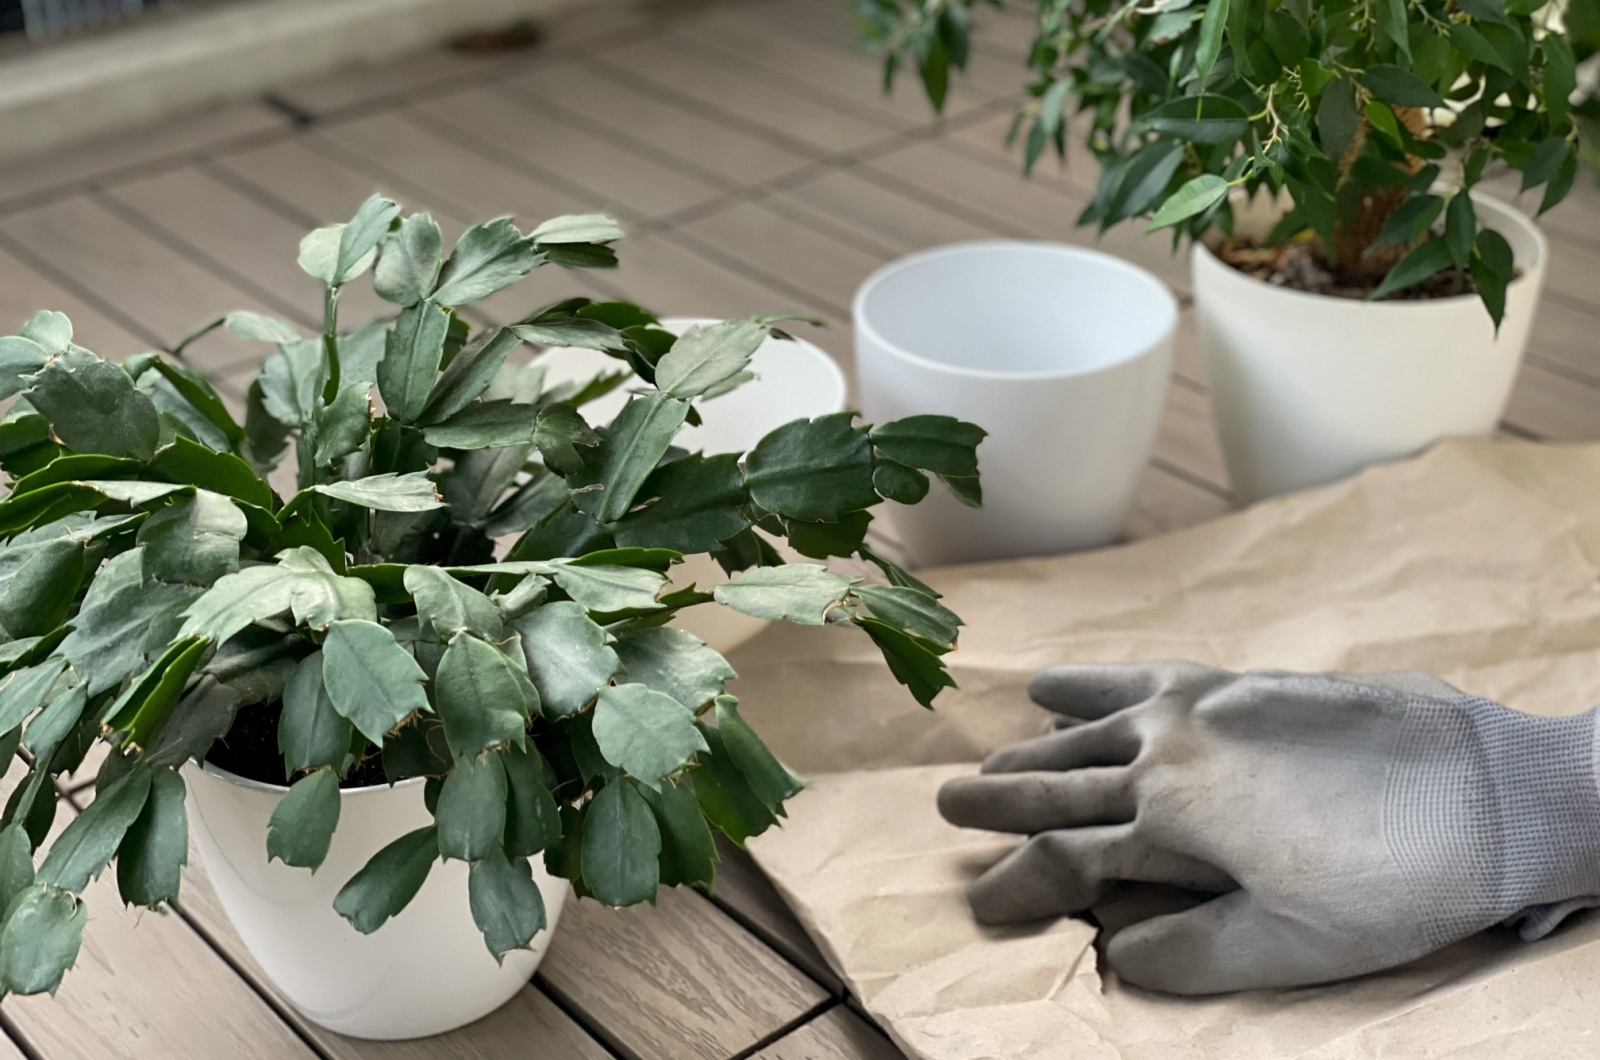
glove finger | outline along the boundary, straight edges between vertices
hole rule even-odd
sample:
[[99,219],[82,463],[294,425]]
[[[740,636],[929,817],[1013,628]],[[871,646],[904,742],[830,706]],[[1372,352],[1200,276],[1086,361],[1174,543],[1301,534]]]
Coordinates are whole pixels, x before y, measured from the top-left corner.
[[1172,685],[1216,671],[1192,662],[1166,661],[1140,664],[1073,664],[1051,667],[1036,672],[1029,684],[1029,697],[1039,705],[1056,712],[1088,720],[1102,718],[1146,701]]
[[1193,890],[1220,891],[1233,886],[1233,881],[1215,868],[1183,855],[1152,849],[1136,836],[1129,825],[1051,831],[1038,835],[985,872],[971,887],[967,898],[979,922],[1001,925],[1081,912],[1100,900],[1117,881],[1167,883]]
[[1124,981],[1146,989],[1185,995],[1202,995],[1261,988],[1298,986],[1353,974],[1359,969],[1343,971],[1329,958],[1339,952],[1336,940],[1310,938],[1301,923],[1272,915],[1256,903],[1246,891],[1237,890],[1187,911],[1153,918],[1128,927],[1113,936],[1105,949],[1110,966]]
[[958,778],[943,784],[938,795],[938,808],[947,821],[958,826],[1030,835],[1058,829],[1127,823],[1135,817],[1136,803],[1126,768],[1114,768],[1048,772],[994,774]]
[[982,769],[985,774],[1068,770],[1098,766],[1120,766],[1130,764],[1141,750],[1141,738],[1125,717],[1115,717],[1059,729],[1042,736],[1023,741],[992,754],[984,763]]

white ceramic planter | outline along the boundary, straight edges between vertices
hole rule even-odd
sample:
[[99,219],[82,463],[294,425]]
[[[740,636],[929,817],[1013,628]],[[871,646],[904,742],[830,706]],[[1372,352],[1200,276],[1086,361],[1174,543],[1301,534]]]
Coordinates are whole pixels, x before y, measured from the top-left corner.
[[570,889],[567,882],[547,875],[539,858],[533,859],[533,871],[547,910],[548,927],[533,939],[531,950],[508,953],[499,965],[488,952],[467,904],[468,867],[458,861],[437,862],[408,908],[371,935],[361,935],[331,908],[335,894],[378,850],[397,837],[429,823],[421,779],[342,792],[341,817],[326,861],[315,874],[266,859],[266,825],[284,788],[246,780],[210,766],[202,768],[191,762],[185,769],[190,830],[209,877],[233,925],[274,985],[308,1019],[335,1032],[360,1038],[403,1039],[439,1034],[473,1021],[501,1006],[527,984],[548,946]]
[[1445,437],[1491,434],[1502,413],[1531,332],[1548,258],[1546,241],[1534,222],[1501,201],[1474,193],[1477,217],[1507,238],[1522,274],[1508,285],[1506,311],[1498,336],[1477,295],[1422,301],[1369,302],[1310,294],[1259,282],[1225,264],[1200,243],[1191,254],[1199,342],[1205,358],[1217,425],[1233,489],[1244,502],[1329,482],[1374,462],[1408,456]]
[[862,285],[855,298],[856,361],[863,412],[872,423],[925,413],[947,413],[988,430],[979,452],[984,507],[967,509],[937,484],[916,507],[890,505],[896,530],[915,561],[927,565],[1051,553],[1106,544],[1119,535],[1151,455],[1165,402],[1178,307],[1165,285],[1143,269],[1097,250],[1040,242],[988,241],[950,245],[912,255],[882,268]]

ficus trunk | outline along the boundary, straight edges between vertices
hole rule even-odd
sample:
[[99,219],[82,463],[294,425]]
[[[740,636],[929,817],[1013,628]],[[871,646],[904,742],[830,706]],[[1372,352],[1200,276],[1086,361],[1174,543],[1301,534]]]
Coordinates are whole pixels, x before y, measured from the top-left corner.
[[[1340,221],[1335,225],[1333,246],[1325,249],[1330,262],[1347,275],[1378,282],[1411,247],[1405,245],[1390,245],[1368,255],[1368,249],[1406,197],[1408,189],[1401,187],[1369,189],[1360,199],[1348,222]],[[1356,136],[1338,164],[1341,187],[1350,177],[1350,171],[1365,145],[1370,126],[1363,116]],[[1419,107],[1395,107],[1396,117],[1416,136],[1422,136],[1426,128],[1425,116]],[[1415,174],[1423,165],[1422,159],[1408,155],[1405,165],[1407,172]]]

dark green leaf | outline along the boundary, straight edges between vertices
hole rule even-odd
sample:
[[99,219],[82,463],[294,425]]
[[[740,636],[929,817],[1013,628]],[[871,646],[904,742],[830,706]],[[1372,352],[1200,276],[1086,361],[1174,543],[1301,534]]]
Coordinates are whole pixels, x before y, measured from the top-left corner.
[[12,671],[0,681],[0,732],[8,732],[20,725],[34,711],[43,708],[58,691],[58,681],[62,684],[70,683],[70,677],[64,682],[60,681],[65,670],[65,662],[59,658],[52,658],[33,666]]
[[106,867],[130,827],[141,813],[151,788],[151,769],[135,767],[97,795],[93,803],[73,820],[53,842],[36,875],[39,882],[79,894]]
[[56,694],[39,714],[30,721],[24,735],[24,747],[37,759],[47,759],[78,724],[87,705],[88,693],[85,686],[79,683]]
[[26,396],[31,405],[48,418],[55,435],[70,448],[81,453],[102,453],[147,461],[154,454],[160,431],[155,407],[120,368],[76,347],[56,355],[33,378]]
[[54,538],[23,546],[14,545],[0,552],[0,625],[13,639],[42,635],[56,628],[71,607],[85,573],[85,547],[82,542],[68,538]]
[[46,363],[48,356],[40,346],[31,340],[20,336],[0,336],[0,399],[10,398],[30,384],[26,378],[39,371]]
[[[816,559],[823,559],[834,556],[851,556],[861,547],[873,517],[868,510],[844,513],[836,523],[807,523],[794,520],[784,520],[785,535],[793,548],[804,556]],[[921,473],[906,469],[911,475]]]
[[1444,101],[1433,88],[1412,72],[1390,64],[1378,64],[1368,68],[1362,78],[1364,84],[1376,98],[1395,105],[1415,107],[1444,107]]
[[661,837],[654,815],[631,781],[619,778],[609,782],[596,794],[585,812],[581,862],[584,882],[597,900],[608,906],[627,906],[653,899],[658,887]]
[[321,630],[339,618],[376,620],[376,610],[372,588],[365,582],[336,574],[325,557],[310,547],[296,546],[279,553],[277,563],[248,567],[220,579],[190,606],[179,636],[205,636],[222,643],[255,621],[290,612],[296,622]]
[[37,884],[27,888],[12,901],[0,932],[0,989],[19,995],[55,992],[64,974],[76,961],[87,916],[86,907],[69,891],[44,884]]
[[171,583],[209,586],[219,578],[239,570],[240,544],[248,529],[246,518],[230,499],[207,490],[197,490],[152,514],[139,528],[137,540],[143,547],[145,578]]
[[783,816],[783,803],[803,789],[804,783],[777,759],[738,712],[736,699],[731,696],[719,696],[716,703],[717,730],[729,758],[742,775],[750,789],[774,815]]
[[103,720],[109,731],[127,733],[122,745],[126,748],[143,748],[152,736],[159,734],[179,701],[184,687],[209,646],[209,642],[199,636],[176,640],[108,709]]
[[414,423],[420,416],[435,385],[444,351],[444,343],[450,320],[449,314],[435,301],[423,301],[404,309],[387,335],[386,353],[377,370],[377,383],[389,415],[403,423]]
[[1539,43],[1544,59],[1543,94],[1551,128],[1559,127],[1566,119],[1570,109],[1570,98],[1576,88],[1576,60],[1571,44],[1563,34],[1551,31]]
[[605,759],[649,787],[656,788],[663,778],[683,767],[695,753],[707,748],[696,728],[691,710],[675,698],[639,684],[624,684],[601,689],[594,714],[593,734]]
[[435,286],[441,266],[442,236],[438,223],[427,213],[416,213],[404,219],[396,230],[390,233],[383,243],[374,274],[374,291],[383,299],[404,306],[411,306],[422,300]]
[[113,687],[140,670],[174,638],[181,623],[181,613],[199,593],[191,587],[142,582],[142,553],[137,550],[122,554],[108,563],[86,593],[73,632],[62,642],[58,653],[71,663],[92,696]]
[[368,620],[347,620],[331,622],[323,648],[322,680],[335,709],[371,742],[381,745],[386,735],[414,711],[428,710],[428,702],[422,686],[427,677],[410,653],[398,644],[388,628]]
[[1146,112],[1141,119],[1149,128],[1187,142],[1211,145],[1233,143],[1249,130],[1249,116],[1240,105],[1228,97],[1219,95],[1200,95],[1173,99]]
[[1130,161],[1119,182],[1102,222],[1104,227],[1140,214],[1149,209],[1163,193],[1183,159],[1183,144],[1170,140],[1159,140],[1143,147]]
[[602,443],[594,455],[589,457],[581,471],[567,479],[574,488],[599,486],[573,495],[578,507],[602,523],[616,522],[629,512],[642,485],[664,457],[688,414],[689,403],[655,391],[647,396],[634,397],[610,425],[601,429]]
[[315,485],[309,489],[337,499],[379,511],[402,512],[418,512],[439,508],[443,506],[432,481],[424,471],[402,474],[397,473],[373,475],[357,480],[326,483]]
[[363,934],[370,934],[404,909],[420,889],[438,856],[437,833],[433,825],[403,835],[380,850],[340,891],[334,901],[334,909]]
[[745,459],[746,485],[752,499],[766,511],[809,522],[835,522],[842,513],[867,508],[879,500],[873,485],[872,447],[866,428],[852,425],[853,413],[843,412],[808,420],[796,420],[765,435]]
[[325,766],[341,771],[351,743],[353,729],[350,721],[338,712],[324,685],[322,652],[318,650],[300,661],[283,689],[283,707],[278,723],[278,746],[289,774]]
[[438,285],[431,298],[442,305],[461,306],[476,301],[516,282],[545,260],[533,238],[524,238],[506,216],[471,227],[459,239],[439,275]]
[[1379,24],[1383,32],[1407,60],[1411,60],[1411,52],[1409,40],[1409,26],[1405,0],[1380,0],[1378,11]]
[[956,686],[936,652],[919,639],[879,619],[858,617],[854,621],[863,628],[879,648],[896,680],[905,685],[920,705],[931,708],[933,700],[943,688]]
[[301,778],[280,798],[269,820],[267,835],[267,859],[279,858],[287,865],[315,870],[321,866],[326,857],[340,816],[341,802],[338,775],[333,768],[319,768]]
[[819,564],[787,564],[773,567],[759,567],[743,572],[729,582],[714,588],[716,602],[747,614],[771,621],[783,620],[810,625],[824,625],[827,611],[841,602],[856,580],[829,571]]
[[425,428],[424,435],[429,443],[444,448],[473,450],[531,444],[540,419],[546,412],[544,407],[505,400],[473,402],[441,422]]
[[531,877],[531,868],[525,859],[508,860],[505,852],[496,847],[482,860],[471,866],[469,877],[469,901],[474,920],[483,934],[486,946],[498,961],[507,952],[526,947],[535,935],[546,926],[546,914],[541,893]]
[[616,641],[616,652],[628,680],[649,687],[672,697],[690,710],[696,710],[723,692],[726,682],[737,676],[721,655],[707,646],[700,638],[685,630],[662,626],[640,629],[621,635]]
[[1415,247],[1392,268],[1379,286],[1368,298],[1375,300],[1420,282],[1451,266],[1453,258],[1449,244],[1444,238],[1433,238]]
[[512,663],[500,650],[469,633],[458,634],[451,640],[438,667],[434,688],[438,712],[444,723],[447,742],[457,762],[508,742],[524,744],[529,716],[539,710],[538,694],[521,666]]
[[1523,168],[1523,176],[1520,190],[1524,192],[1535,186],[1549,182],[1557,173],[1571,151],[1571,143],[1564,137],[1552,136],[1539,143],[1533,152],[1531,157]]
[[1229,0],[1208,0],[1200,25],[1195,54],[1196,81],[1204,89],[1219,56],[1226,25],[1230,4]]
[[742,510],[749,499],[736,454],[724,454],[708,457],[692,454],[657,468],[644,482],[637,495],[649,504],[629,513],[611,526],[615,541],[622,546],[659,546],[689,554],[709,552],[748,525]]
[[871,442],[880,457],[908,466],[944,476],[969,477],[978,475],[977,447],[988,433],[984,429],[948,416],[917,415],[883,424],[872,429]]
[[241,500],[261,508],[271,508],[275,503],[271,487],[254,472],[248,464],[233,454],[217,452],[184,438],[180,438],[160,449],[148,467],[152,474],[169,482],[192,485]]
[[777,820],[776,816],[754,792],[744,774],[733,761],[719,729],[697,721],[698,726],[711,751],[702,757],[691,775],[695,795],[706,818],[736,844],[742,845],[749,836],[760,835]]
[[876,617],[895,627],[948,649],[954,647],[961,622],[960,618],[928,594],[909,587],[864,585],[854,589],[852,594],[865,603]]
[[34,882],[33,848],[26,831],[20,823],[13,823],[0,832],[0,914],[15,897]]
[[927,476],[921,472],[898,462],[879,457],[874,460],[873,482],[875,490],[886,499],[905,504],[916,504],[926,497],[930,485]]
[[[1337,162],[1342,159],[1353,142],[1360,127],[1361,117],[1356,110],[1355,87],[1350,81],[1341,78],[1330,84],[1323,94],[1317,112],[1317,125],[1322,147],[1329,158]],[[1385,0],[1385,2],[1399,3],[1403,0]]]
[[1437,195],[1423,194],[1408,198],[1392,213],[1369,248],[1369,252],[1386,246],[1410,244],[1428,230],[1444,209],[1444,200]]
[[1464,190],[1454,193],[1447,207],[1445,238],[1451,257],[1458,268],[1464,268],[1468,263],[1476,233],[1477,223],[1470,194]]
[[1562,201],[1571,188],[1576,176],[1578,163],[1578,152],[1574,150],[1569,152],[1565,160],[1551,179],[1542,198],[1538,213],[1541,215],[1551,209]]
[[513,857],[534,855],[559,843],[562,832],[561,818],[555,801],[546,783],[548,767],[534,748],[519,749],[513,746],[499,753],[503,763],[508,788],[504,840],[504,847]]
[[439,424],[452,417],[485,392],[499,374],[508,356],[522,345],[522,339],[509,329],[497,329],[482,333],[474,339],[453,359],[434,385],[418,417],[418,423],[425,425]]
[[1505,306],[1505,290],[1515,273],[1512,249],[1503,237],[1492,229],[1484,228],[1478,232],[1471,264],[1471,274],[1479,294],[1497,329],[1503,321]]
[[499,610],[486,595],[464,584],[440,568],[420,565],[407,566],[404,576],[404,586],[416,601],[419,618],[425,631],[443,641],[462,631],[469,631],[491,642],[498,642],[503,636],[503,625]]
[[536,608],[514,621],[512,626],[520,636],[530,675],[546,712],[558,716],[572,715],[584,709],[619,669],[618,655],[608,644],[608,634],[591,619],[581,604],[569,601],[556,601]]
[[435,814],[438,831],[438,847],[441,857],[471,862],[483,859],[501,848],[507,817],[508,783],[499,753],[487,753],[458,758],[454,769],[445,777]]
[[643,789],[639,792],[654,813],[661,838],[659,877],[661,886],[696,885],[710,886],[714,881],[717,853],[712,835],[688,777],[663,783],[659,791]]

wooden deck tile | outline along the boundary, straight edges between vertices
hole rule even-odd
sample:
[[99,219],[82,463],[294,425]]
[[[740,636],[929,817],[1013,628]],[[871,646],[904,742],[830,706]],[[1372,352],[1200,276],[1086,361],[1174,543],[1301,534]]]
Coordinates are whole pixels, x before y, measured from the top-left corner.
[[576,195],[545,180],[527,167],[508,164],[440,132],[436,122],[425,123],[406,111],[386,112],[325,126],[313,138],[316,146],[349,167],[370,174],[371,179],[393,187],[403,200],[408,188],[415,188],[425,199],[439,203],[452,215],[474,223],[510,212],[526,222],[563,214],[593,211],[602,205],[597,197]]
[[[130,320],[142,325],[142,333],[165,345],[173,343],[207,320],[237,308],[274,311],[218,277],[212,270],[139,229],[93,198],[80,197],[18,213],[0,220],[0,231],[41,257]],[[190,360],[208,370],[239,359],[240,347],[223,336],[212,335],[191,347]]]
[[906,196],[867,179],[853,168],[827,171],[817,177],[789,187],[769,200],[776,209],[787,205],[812,217],[817,227],[837,233],[843,230],[872,240],[901,255],[944,243],[997,237],[992,228],[962,217],[952,216],[923,201]]
[[896,1060],[902,1055],[886,1037],[849,1008],[839,1005],[754,1054],[752,1060]]
[[827,1002],[828,994],[696,892],[670,888],[660,894],[657,905],[610,911],[589,900],[570,905],[536,979],[625,1057],[641,1060],[722,1060],[757,1043]]
[[1140,483],[1132,510],[1124,527],[1124,534],[1130,540],[1138,540],[1178,530],[1217,518],[1233,510],[1236,505],[1214,484],[1201,485],[1187,477],[1182,477],[1163,467],[1152,465],[1146,471]]
[[30,254],[31,263],[13,255],[0,244],[0,320],[0,334],[14,334],[36,310],[46,308],[66,313],[73,323],[75,341],[101,354],[118,360],[149,347],[154,337],[132,329],[121,315],[109,316],[101,303],[86,302],[84,292],[71,290],[35,270],[37,262],[48,266],[48,256],[37,258]]
[[711,897],[716,904],[729,911],[763,940],[832,993],[842,994],[843,986],[801,924],[750,856],[723,837],[717,836],[720,860]]
[[499,159],[520,170],[539,173],[593,210],[611,211],[623,216],[655,218],[701,205],[721,194],[719,188],[639,152],[633,152],[585,128],[581,120],[562,122],[524,97],[480,88],[417,105],[417,113],[428,116],[434,129],[452,128],[480,154]]
[[502,83],[502,91],[527,93],[535,108],[582,119],[595,128],[641,145],[708,183],[737,188],[776,179],[815,164],[811,158],[748,132],[730,126],[660,94],[643,90],[634,84],[606,76],[579,62],[558,66],[545,66]]
[[843,112],[766,79],[758,68],[735,62],[708,62],[702,57],[663,47],[653,40],[595,52],[603,74],[645,90],[690,102],[703,113],[741,128],[758,130],[770,140],[815,157],[860,148],[896,131],[900,126],[856,112]]
[[97,138],[80,146],[36,158],[0,164],[0,202],[28,198],[43,192],[56,197],[130,170],[164,164],[222,144],[239,143],[289,129],[287,116],[259,102],[247,102],[186,115],[161,124]]
[[[0,1060],[29,1060],[12,1040],[4,1034],[0,1032]],[[0,1023],[4,1022],[0,1016]]]

